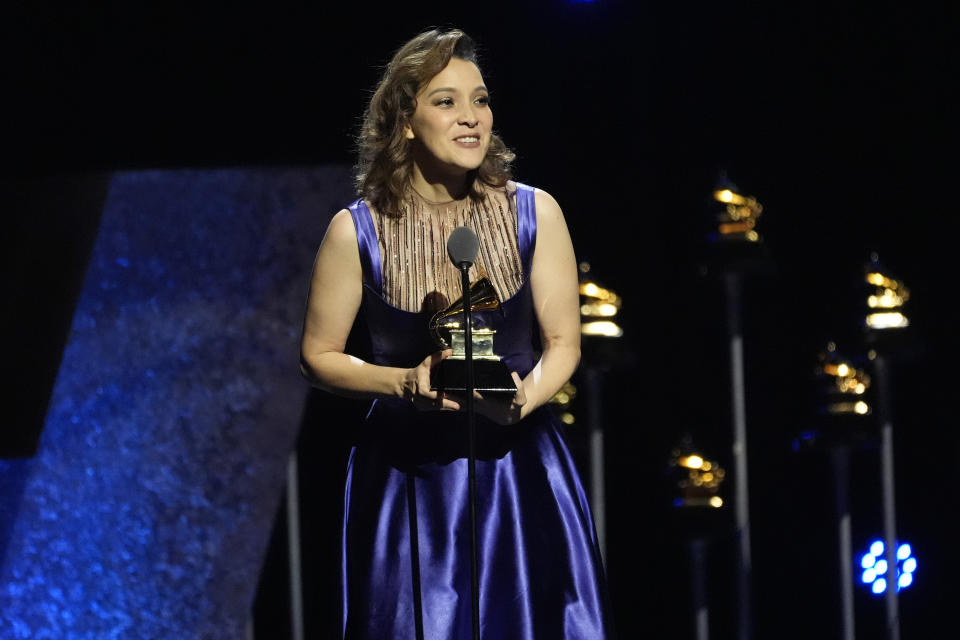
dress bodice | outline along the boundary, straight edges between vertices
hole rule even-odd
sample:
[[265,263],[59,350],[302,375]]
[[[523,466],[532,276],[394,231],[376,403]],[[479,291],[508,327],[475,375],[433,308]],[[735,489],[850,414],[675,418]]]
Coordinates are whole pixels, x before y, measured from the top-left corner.
[[[430,313],[405,311],[388,303],[382,294],[383,278],[376,232],[369,209],[361,199],[349,206],[357,232],[363,275],[363,295],[361,311],[367,329],[365,357],[374,364],[399,367],[414,367],[439,348],[434,342],[428,327]],[[397,468],[408,468],[430,461],[452,460],[466,455],[465,419],[462,413],[419,411],[409,401],[402,399],[381,399],[373,402],[367,417],[366,427],[358,435],[358,443],[384,450]],[[494,329],[494,353],[504,361],[508,369],[523,377],[531,370],[539,356],[534,342],[536,325],[529,279],[536,239],[536,214],[533,188],[518,183],[516,192],[518,245],[524,280],[517,292],[494,309],[474,312],[474,327]],[[499,457],[509,450],[522,430],[516,427],[503,427],[478,416],[477,453],[478,457]]]
[[[357,233],[363,274],[363,297],[362,308],[369,331],[370,356],[374,364],[408,367],[413,367],[438,348],[427,329],[431,314],[424,312],[412,312],[399,309],[384,299],[382,263],[376,232],[371,213],[364,201],[360,198],[349,207]],[[517,239],[523,273],[523,283],[518,291],[493,310],[474,312],[474,327],[495,329],[494,350],[510,368],[522,376],[526,375],[534,364],[534,331],[535,325],[529,279],[536,239],[536,215],[533,188],[519,183],[516,191]]]

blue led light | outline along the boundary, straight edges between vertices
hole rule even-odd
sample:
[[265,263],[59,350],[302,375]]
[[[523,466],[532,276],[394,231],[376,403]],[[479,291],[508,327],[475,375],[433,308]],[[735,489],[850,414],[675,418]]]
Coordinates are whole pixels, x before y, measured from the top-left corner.
[[889,566],[884,554],[884,543],[880,540],[876,540],[870,543],[869,552],[859,557],[859,565],[863,570],[861,574],[861,582],[869,586],[874,594],[881,594],[886,591],[889,580],[895,580],[898,591],[910,586],[914,580],[913,574],[917,566],[917,561],[912,555],[912,549],[909,544],[904,543],[897,546],[897,564],[894,568],[895,576],[890,576]]

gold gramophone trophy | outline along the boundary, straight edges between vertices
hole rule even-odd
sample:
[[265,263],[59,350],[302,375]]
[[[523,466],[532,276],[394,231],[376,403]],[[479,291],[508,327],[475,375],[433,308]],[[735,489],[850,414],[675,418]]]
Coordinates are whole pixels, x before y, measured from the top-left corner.
[[[463,392],[467,387],[467,375],[465,347],[465,332],[463,320],[464,304],[462,297],[449,306],[433,315],[429,323],[429,330],[438,349],[453,349],[453,354],[438,364],[431,373],[431,389],[448,391]],[[483,393],[516,393],[516,386],[506,365],[494,352],[494,337],[496,330],[474,326],[472,330],[472,356],[474,371],[474,390]],[[496,310],[500,305],[496,292],[487,277],[481,277],[470,286],[471,311]]]

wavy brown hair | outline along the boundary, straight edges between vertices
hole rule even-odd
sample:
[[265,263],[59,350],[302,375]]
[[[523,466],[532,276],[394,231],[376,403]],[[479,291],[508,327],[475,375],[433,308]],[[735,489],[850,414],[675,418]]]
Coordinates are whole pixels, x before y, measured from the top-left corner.
[[[361,130],[357,138],[358,158],[355,175],[357,191],[381,213],[395,217],[402,216],[402,203],[408,193],[413,161],[411,142],[404,136],[404,128],[416,107],[416,96],[429,81],[446,67],[452,57],[477,64],[476,48],[472,39],[459,29],[443,30],[434,29],[417,35],[399,49],[388,64],[364,114]],[[491,133],[490,144],[481,166],[468,173],[469,197],[477,202],[483,198],[483,185],[502,187],[512,177],[510,165],[516,156],[497,135]]]

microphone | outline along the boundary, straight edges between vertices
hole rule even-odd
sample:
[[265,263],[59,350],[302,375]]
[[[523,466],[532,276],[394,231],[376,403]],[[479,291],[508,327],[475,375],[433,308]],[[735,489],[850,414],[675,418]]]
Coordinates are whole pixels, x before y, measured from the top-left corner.
[[476,234],[469,228],[465,226],[460,226],[453,230],[448,239],[447,246],[448,254],[454,265],[462,270],[464,263],[468,269],[475,262],[479,248],[479,240]]

